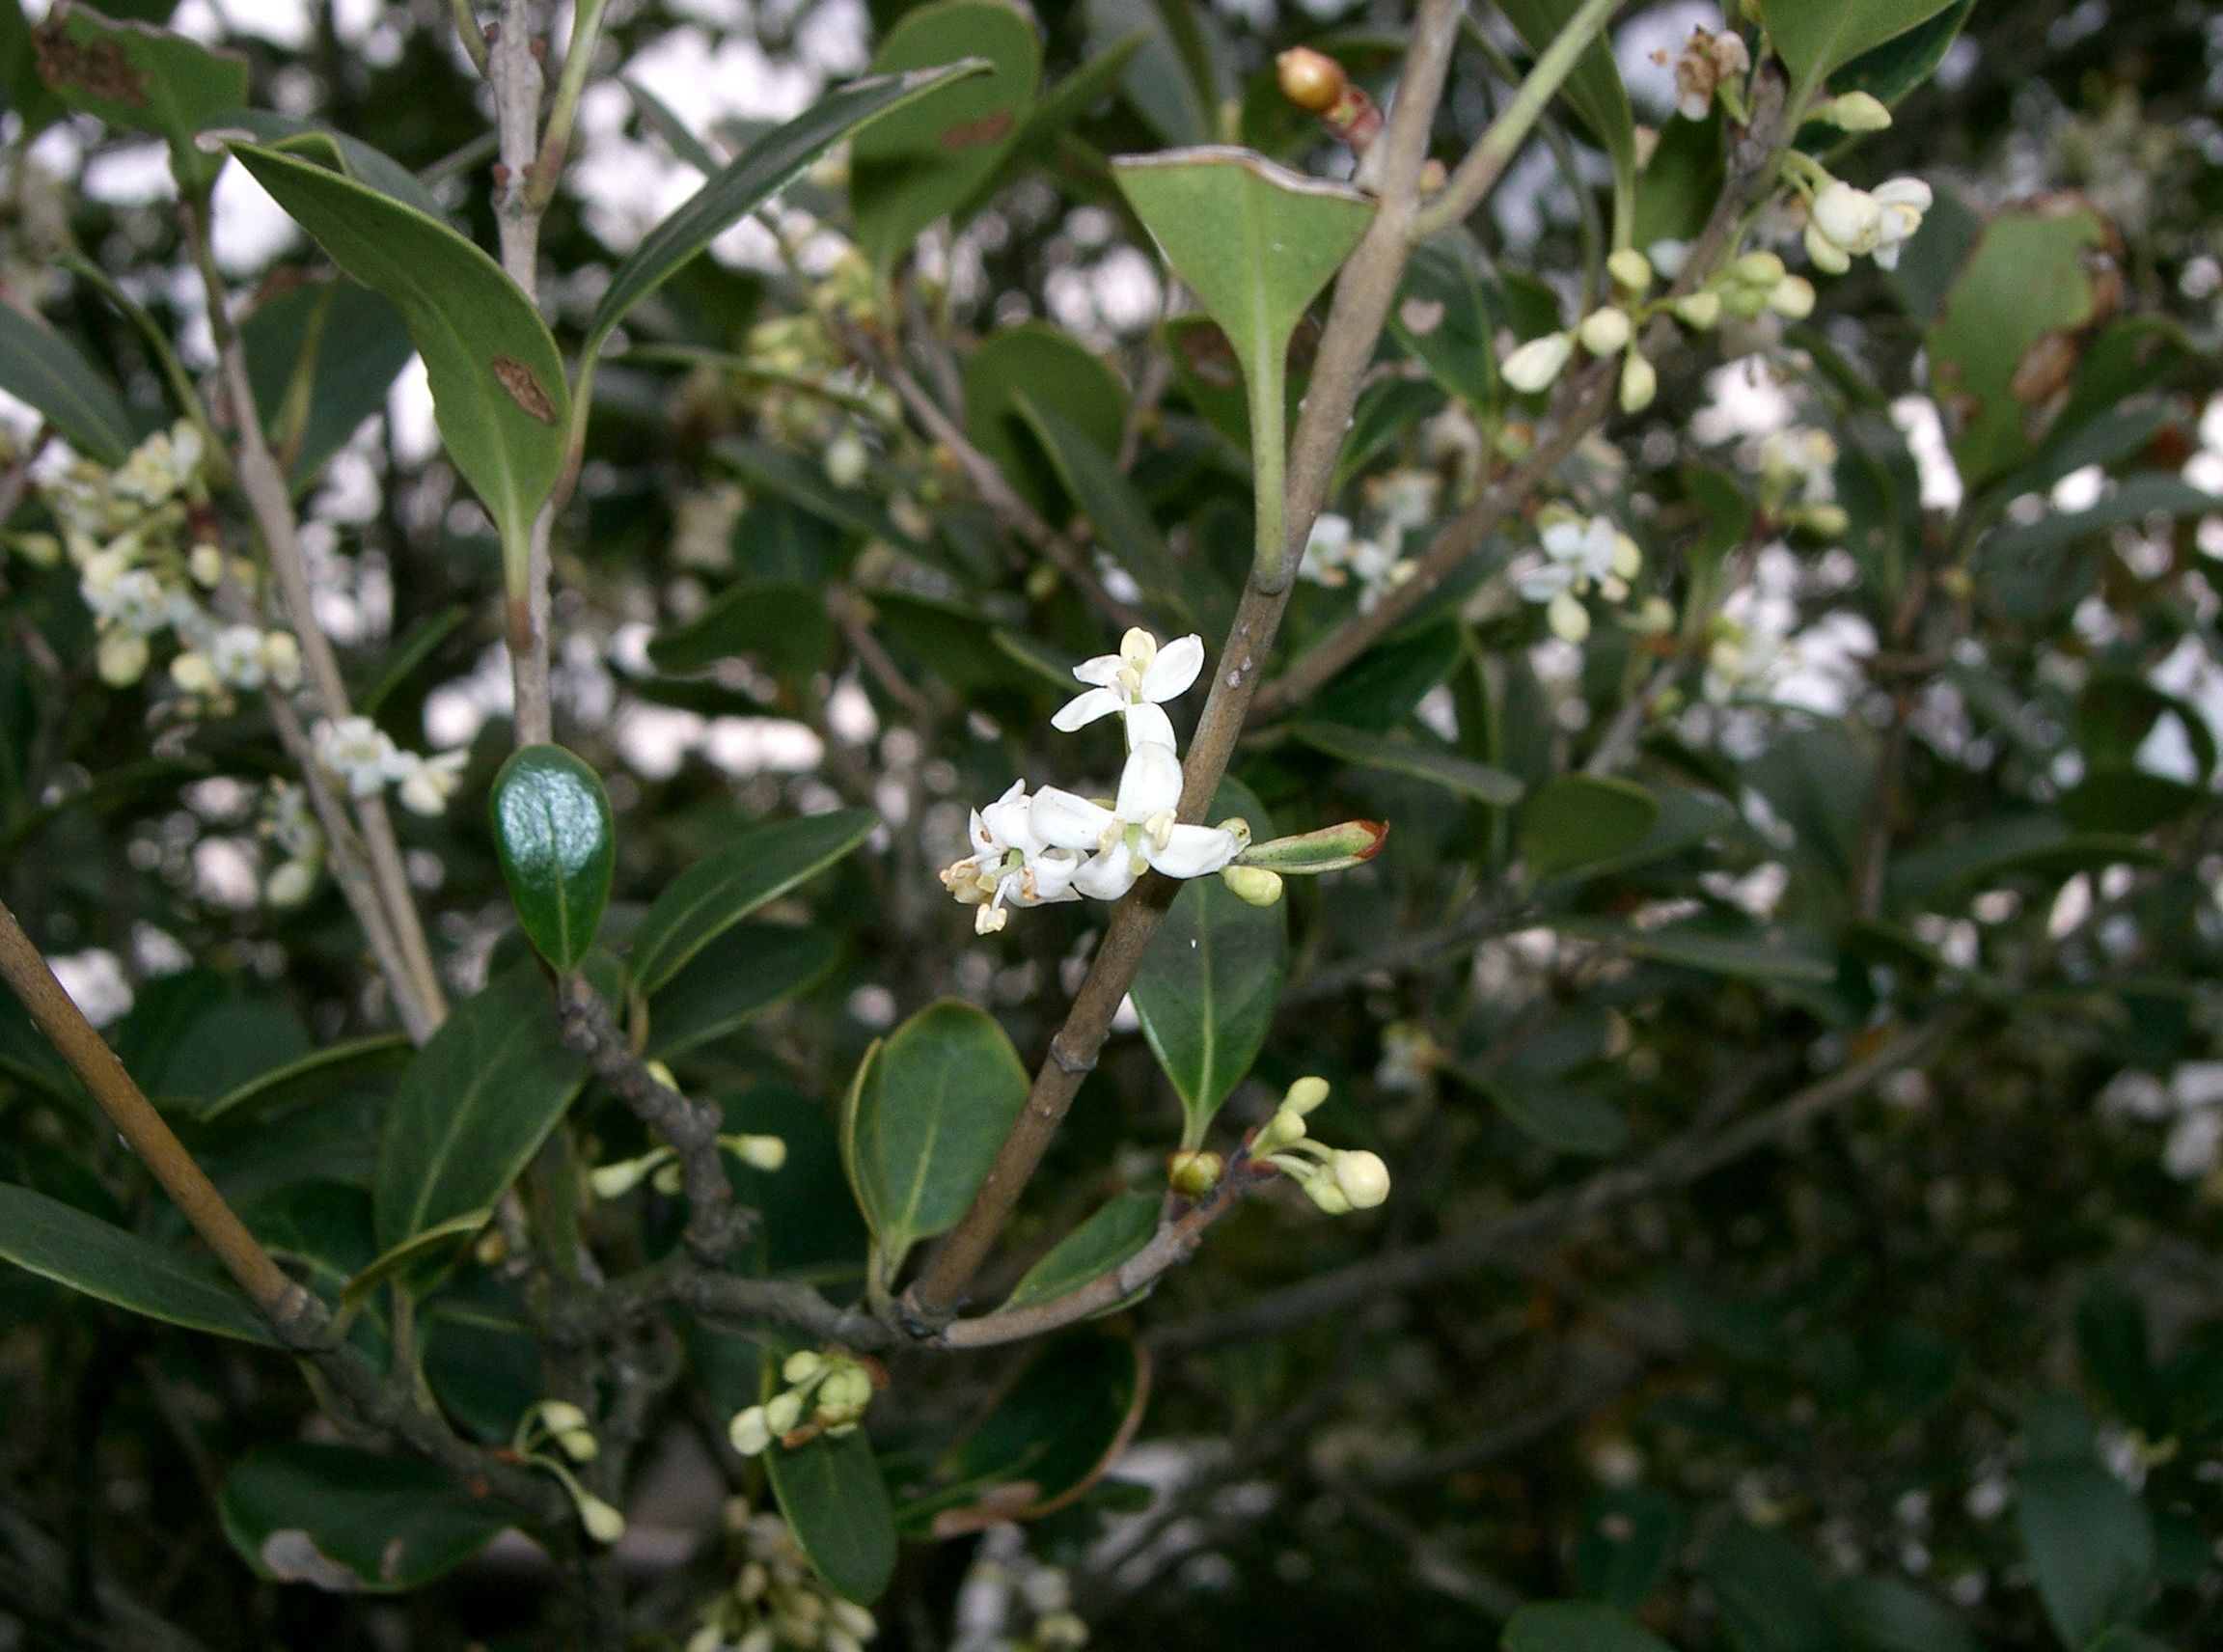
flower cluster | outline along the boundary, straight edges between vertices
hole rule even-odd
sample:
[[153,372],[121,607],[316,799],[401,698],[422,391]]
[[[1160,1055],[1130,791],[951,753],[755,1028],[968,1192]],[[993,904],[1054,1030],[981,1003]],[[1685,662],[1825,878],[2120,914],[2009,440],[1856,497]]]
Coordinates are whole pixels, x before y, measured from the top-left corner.
[[80,460],[45,485],[43,495],[61,534],[59,548],[51,536],[24,536],[14,541],[19,554],[49,563],[64,549],[78,573],[80,593],[96,621],[98,675],[113,687],[128,687],[147,675],[156,643],[171,633],[179,648],[169,674],[188,702],[217,713],[229,708],[232,693],[298,686],[301,668],[299,644],[290,632],[218,616],[213,599],[229,586],[233,608],[251,611],[257,584],[253,566],[224,554],[203,535],[206,506],[206,449],[199,428],[182,420],[170,430],[152,433],[116,469]]
[[1588,637],[1591,620],[1583,600],[1594,591],[1610,602],[1621,602],[1629,595],[1629,582],[1641,569],[1641,551],[1633,538],[1604,516],[1586,519],[1564,509],[1552,509],[1545,511],[1540,534],[1542,561],[1516,579],[1517,588],[1525,600],[1546,605],[1549,626],[1563,641],[1578,644]]
[[1254,1160],[1268,1163],[1296,1179],[1315,1204],[1330,1216],[1379,1206],[1387,1197],[1391,1180],[1384,1161],[1371,1151],[1331,1148],[1307,1136],[1306,1117],[1327,1099],[1331,1088],[1326,1079],[1307,1075],[1290,1086],[1273,1118],[1256,1132],[1249,1146]]
[[753,1514],[746,1501],[737,1498],[727,1504],[727,1525],[740,1542],[741,1561],[733,1585],[704,1606],[697,1628],[684,1643],[686,1652],[774,1652],[780,1648],[809,1649],[812,1652],[858,1652],[877,1636],[878,1627],[870,1611],[835,1594],[813,1570],[788,1527],[775,1513]]
[[[1738,119],[1745,118],[1745,83],[1752,67],[1750,53],[1743,38],[1731,30],[1715,33],[1697,27],[1674,61],[1677,113],[1692,122],[1706,119],[1717,96],[1729,114]],[[1667,62],[1665,50],[1654,53],[1655,62]]]
[[1148,870],[1182,879],[1221,872],[1249,842],[1249,826],[1237,820],[1210,828],[1176,821],[1183,777],[1170,722],[1161,706],[1193,686],[1204,662],[1201,639],[1193,635],[1162,647],[1150,633],[1136,627],[1125,634],[1118,653],[1090,658],[1073,671],[1086,689],[1054,715],[1053,726],[1067,732],[1114,714],[1121,719],[1130,752],[1114,798],[1100,803],[1050,785],[1029,794],[1022,780],[969,822],[973,853],[943,869],[940,879],[960,903],[975,906],[975,931],[985,935],[1003,928],[1009,909],[1088,898],[1117,900]]
[[821,1434],[837,1438],[855,1432],[877,1386],[884,1386],[885,1378],[875,1367],[843,1354],[802,1350],[788,1356],[782,1368],[782,1390],[767,1401],[745,1408],[731,1419],[727,1433],[735,1449],[746,1457],[760,1454],[776,1442],[784,1446],[799,1446]]
[[429,757],[400,750],[370,718],[358,715],[335,721],[319,720],[314,730],[315,753],[319,766],[351,796],[360,800],[377,795],[391,783],[403,806],[420,815],[434,816],[442,813],[459,785],[469,753],[460,748]]
[[1762,515],[1788,528],[1803,529],[1826,539],[1845,534],[1850,516],[1837,501],[1834,473],[1840,453],[1835,439],[1820,428],[1790,427],[1770,432],[1762,441],[1759,458],[1759,506]]
[[1299,576],[1327,588],[1338,589],[1357,581],[1359,612],[1371,612],[1385,596],[1412,577],[1415,564],[1404,553],[1405,536],[1437,520],[1442,480],[1430,471],[1405,468],[1369,482],[1367,492],[1373,525],[1370,534],[1361,537],[1349,518],[1328,511],[1317,516],[1299,568]]
[[1624,247],[1613,253],[1606,262],[1614,284],[1614,300],[1592,311],[1577,327],[1533,339],[1514,349],[1501,364],[1505,383],[1522,394],[1535,394],[1549,387],[1566,368],[1578,344],[1594,358],[1623,357],[1617,397],[1624,412],[1633,414],[1650,405],[1658,391],[1657,372],[1640,347],[1639,335],[1643,324],[1660,306],[1645,299],[1656,280],[1652,262],[1633,248]]
[[519,1420],[510,1446],[514,1456],[554,1476],[572,1499],[583,1528],[593,1541],[605,1545],[616,1543],[626,1528],[622,1513],[586,1489],[573,1473],[570,1465],[591,1463],[599,1454],[599,1446],[584,1411],[572,1402],[550,1399],[529,1409]]
[[1785,173],[1806,206],[1807,219],[1803,238],[1808,258],[1816,268],[1830,275],[1845,274],[1854,258],[1871,256],[1880,268],[1895,269],[1905,244],[1917,233],[1935,199],[1929,185],[1917,179],[1902,177],[1888,180],[1870,192],[1836,179],[1815,158],[1794,151],[1785,160]]
[[1043,1562],[1028,1552],[1021,1527],[1005,1525],[990,1529],[978,1547],[961,1586],[960,1598],[974,1605],[952,1652],[1076,1652],[1089,1642],[1089,1630],[1072,1607],[1073,1590],[1065,1569]]

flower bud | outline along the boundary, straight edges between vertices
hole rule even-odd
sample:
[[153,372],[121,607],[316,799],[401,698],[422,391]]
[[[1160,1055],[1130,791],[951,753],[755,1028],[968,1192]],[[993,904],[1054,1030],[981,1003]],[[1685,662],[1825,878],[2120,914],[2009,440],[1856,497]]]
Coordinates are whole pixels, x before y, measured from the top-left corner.
[[1758,250],[1742,255],[1730,267],[1730,276],[1742,285],[1770,289],[1784,277],[1785,267],[1780,257],[1770,251]]
[[1172,1154],[1168,1161],[1168,1184],[1175,1193],[1192,1199],[1203,1198],[1217,1186],[1223,1170],[1223,1160],[1219,1153],[1200,1149],[1189,1149]]
[[675,1076],[668,1064],[659,1060],[648,1060],[644,1064],[646,1071],[660,1084],[667,1088],[677,1092],[679,1088]]
[[1816,293],[1811,282],[1798,275],[1787,275],[1767,293],[1767,307],[1789,319],[1798,320],[1810,316],[1816,304]]
[[764,1422],[772,1438],[781,1438],[791,1432],[801,1420],[803,1408],[803,1395],[791,1390],[778,1394],[763,1406]]
[[622,1161],[595,1168],[589,1175],[590,1187],[596,1198],[606,1200],[618,1198],[629,1193],[640,1183],[649,1167],[646,1159]]
[[834,1623],[840,1631],[860,1640],[869,1640],[877,1635],[878,1625],[871,1612],[863,1607],[846,1600],[835,1599],[831,1608]]
[[1579,644],[1587,638],[1590,628],[1590,618],[1584,605],[1570,592],[1562,592],[1551,598],[1547,608],[1547,623],[1557,638],[1571,644]]
[[820,1384],[814,1417],[823,1423],[836,1424],[854,1420],[863,1414],[869,1402],[872,1391],[870,1379],[863,1367],[851,1362],[837,1362]]
[[1353,1207],[1349,1199],[1331,1174],[1323,1170],[1307,1175],[1302,1184],[1307,1196],[1320,1210],[1331,1216],[1348,1214]]
[[1389,1191],[1390,1179],[1386,1165],[1378,1155],[1365,1150],[1342,1150],[1334,1154],[1330,1167],[1335,1185],[1353,1209],[1374,1208],[1384,1202]]
[[585,1429],[574,1429],[561,1432],[556,1436],[558,1445],[570,1459],[577,1463],[586,1463],[594,1460],[598,1455],[599,1447],[595,1437]]
[[1286,1108],[1276,1111],[1267,1123],[1259,1129],[1251,1143],[1254,1155],[1263,1156],[1286,1147],[1306,1137],[1306,1127],[1301,1115]]
[[802,1385],[816,1376],[826,1362],[824,1356],[812,1350],[800,1350],[787,1357],[782,1367],[782,1380],[791,1385]]
[[1716,325],[1720,317],[1722,306],[1719,294],[1710,289],[1691,293],[1676,301],[1674,311],[1677,317],[1687,325],[1698,331],[1710,330]]
[[151,648],[145,638],[126,631],[109,631],[100,638],[96,652],[97,671],[102,682],[113,688],[127,688],[140,680],[148,668]]
[[314,887],[315,869],[307,863],[298,859],[282,864],[270,876],[265,886],[265,896],[271,905],[282,907],[297,905],[307,899]]
[[684,1168],[673,1158],[658,1166],[651,1174],[651,1185],[654,1191],[667,1197],[675,1197],[683,1191],[685,1182]]
[[588,1428],[590,1419],[580,1407],[568,1401],[552,1399],[541,1402],[537,1410],[540,1420],[550,1431],[560,1433]]
[[1315,116],[1328,114],[1345,95],[1349,84],[1346,72],[1338,61],[1311,48],[1299,46],[1280,53],[1276,60],[1278,84],[1284,96],[1298,108]]
[[744,1135],[731,1139],[734,1149],[744,1163],[760,1171],[771,1172],[782,1169],[787,1158],[787,1145],[782,1138],[768,1135]]
[[1302,1117],[1310,1114],[1327,1100],[1331,1088],[1327,1080],[1314,1074],[1299,1078],[1289,1086],[1282,1102],[1282,1108]]
[[625,1520],[618,1509],[590,1494],[581,1493],[578,1505],[582,1525],[590,1537],[599,1544],[614,1545],[624,1533]]
[[1647,290],[1654,281],[1654,270],[1651,262],[1643,253],[1633,247],[1623,247],[1614,252],[1607,260],[1607,268],[1613,279],[1623,289],[1639,294]]
[[1626,312],[1612,307],[1601,307],[1590,314],[1578,326],[1578,336],[1582,346],[1594,356],[1609,355],[1621,349],[1628,344],[1632,334],[1632,323]]
[[1626,358],[1619,385],[1619,405],[1624,413],[1633,415],[1649,406],[1656,397],[1658,385],[1657,373],[1651,363],[1640,353],[1633,351]]
[[1240,899],[1255,907],[1271,907],[1278,903],[1283,894],[1283,881],[1279,874],[1266,867],[1231,865],[1221,869],[1221,876],[1227,889]]
[[193,547],[188,556],[188,572],[195,583],[205,589],[213,589],[222,579],[224,564],[223,553],[217,545],[202,541]]
[[214,666],[206,654],[189,650],[177,656],[171,663],[170,675],[175,685],[184,693],[197,696],[215,695],[221,688],[222,684]]
[[1867,132],[1884,129],[1892,125],[1892,117],[1887,107],[1869,92],[1855,91],[1842,95],[1824,103],[1816,112],[1818,118],[1850,132]]
[[767,1418],[766,1406],[760,1404],[752,1406],[737,1414],[729,1423],[728,1438],[735,1450],[743,1456],[754,1456],[763,1451],[771,1443],[773,1436]]
[[1541,392],[1557,378],[1571,357],[1573,346],[1572,336],[1555,332],[1528,342],[1512,352],[1502,363],[1502,374],[1506,383],[1515,390],[1526,394]]

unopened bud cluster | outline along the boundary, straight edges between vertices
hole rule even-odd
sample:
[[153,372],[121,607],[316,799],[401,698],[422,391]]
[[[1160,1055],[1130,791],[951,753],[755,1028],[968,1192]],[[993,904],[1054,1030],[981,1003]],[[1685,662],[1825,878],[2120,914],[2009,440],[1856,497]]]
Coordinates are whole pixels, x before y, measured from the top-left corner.
[[573,1402],[550,1398],[528,1410],[518,1423],[511,1448],[519,1458],[557,1477],[574,1503],[583,1528],[596,1544],[615,1544],[625,1531],[623,1514],[582,1485],[570,1467],[595,1461],[600,1449],[585,1411]]
[[782,1390],[767,1400],[739,1412],[730,1421],[727,1435],[736,1451],[745,1456],[758,1455],[776,1443],[785,1446],[799,1446],[821,1434],[837,1438],[855,1432],[880,1381],[875,1368],[848,1355],[803,1350],[790,1355],[781,1367]]
[[1309,1137],[1306,1117],[1326,1100],[1331,1090],[1327,1080],[1311,1075],[1292,1083],[1272,1118],[1252,1137],[1250,1151],[1255,1160],[1272,1165],[1297,1181],[1319,1208],[1331,1216],[1379,1206],[1388,1197],[1389,1173],[1379,1156],[1369,1151],[1331,1148]]
[[[596,1167],[590,1174],[590,1185],[596,1198],[606,1200],[621,1198],[645,1181],[656,1193],[676,1197],[684,1188],[684,1169],[672,1147],[659,1146],[641,1156]],[[787,1160],[786,1143],[778,1136],[758,1134],[722,1134],[717,1138],[720,1145],[751,1168],[767,1173],[781,1170]],[[656,1074],[668,1088],[676,1088],[666,1070]],[[650,1062],[652,1071],[662,1064]]]
[[753,1514],[746,1501],[736,1499],[727,1504],[726,1524],[736,1548],[734,1581],[699,1610],[697,1626],[684,1642],[685,1652],[777,1652],[781,1649],[801,1649],[805,1652],[859,1652],[878,1636],[878,1626],[870,1611],[835,1594],[813,1570],[788,1527],[775,1513]]

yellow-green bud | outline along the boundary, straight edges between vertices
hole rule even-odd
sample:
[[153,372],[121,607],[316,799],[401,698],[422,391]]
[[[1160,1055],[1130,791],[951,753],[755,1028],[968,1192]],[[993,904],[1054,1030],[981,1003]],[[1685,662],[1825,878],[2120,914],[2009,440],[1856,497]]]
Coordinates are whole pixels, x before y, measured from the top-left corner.
[[1278,903],[1283,894],[1283,881],[1279,873],[1265,867],[1239,866],[1230,866],[1222,868],[1221,876],[1227,889],[1240,899],[1255,907],[1271,907]]
[[1850,132],[1867,132],[1884,129],[1892,125],[1892,117],[1887,107],[1873,95],[1864,91],[1855,91],[1842,95],[1824,103],[1816,112],[1818,118]]
[[1314,1074],[1299,1078],[1287,1088],[1282,1103],[1282,1108],[1302,1117],[1310,1114],[1327,1100],[1331,1088],[1327,1080]]
[[1794,274],[1788,274],[1768,292],[1767,306],[1791,320],[1800,320],[1811,315],[1816,303],[1816,290],[1806,278]]
[[560,1432],[556,1437],[559,1446],[573,1462],[582,1463],[592,1461],[598,1454],[598,1443],[590,1432],[582,1428]]
[[773,1437],[764,1404],[752,1406],[737,1414],[729,1423],[728,1438],[735,1450],[743,1456],[754,1456],[763,1451],[771,1444]]
[[1633,247],[1624,247],[1614,252],[1607,260],[1607,267],[1615,282],[1624,289],[1633,293],[1640,293],[1648,289],[1654,279],[1653,267],[1645,255]]
[[1676,301],[1674,311],[1677,317],[1687,325],[1698,331],[1710,330],[1716,325],[1721,316],[1722,304],[1720,296],[1717,292],[1708,289],[1691,293]]
[[560,1433],[587,1428],[589,1424],[589,1418],[579,1406],[563,1400],[552,1399],[542,1402],[537,1409],[540,1420],[551,1432]]
[[1252,1143],[1253,1153],[1261,1156],[1286,1147],[1306,1137],[1306,1127],[1301,1115],[1284,1108],[1277,1111],[1257,1133]]
[[1600,356],[1609,355],[1623,348],[1629,342],[1633,331],[1630,318],[1626,312],[1612,307],[1601,307],[1585,317],[1578,327],[1578,336],[1583,347],[1593,355]]
[[676,1091],[679,1087],[672,1069],[663,1061],[656,1060],[650,1060],[645,1062],[645,1069],[664,1087]]
[[801,1350],[788,1356],[782,1368],[782,1380],[791,1385],[802,1385],[817,1375],[826,1362],[823,1356],[812,1350]]
[[590,1494],[581,1493],[578,1505],[582,1524],[589,1536],[597,1543],[607,1546],[618,1541],[625,1529],[625,1520],[617,1508]]
[[1758,250],[1742,255],[1730,267],[1730,275],[1741,284],[1769,289],[1782,280],[1786,272],[1781,257],[1770,251]]
[[763,1408],[765,1424],[773,1438],[781,1438],[791,1432],[801,1420],[803,1409],[803,1396],[791,1390],[782,1392],[766,1402]]
[[1346,1150],[1335,1152],[1329,1168],[1338,1190],[1354,1210],[1377,1207],[1386,1198],[1390,1185],[1389,1173],[1379,1156],[1369,1151]]
[[1217,1186],[1223,1170],[1223,1159],[1216,1152],[1199,1149],[1189,1149],[1174,1153],[1168,1160],[1168,1184],[1175,1193],[1192,1199],[1205,1197]]
[[1633,415],[1649,406],[1656,397],[1658,385],[1657,371],[1641,353],[1632,351],[1626,359],[1619,383],[1619,405],[1624,413]]

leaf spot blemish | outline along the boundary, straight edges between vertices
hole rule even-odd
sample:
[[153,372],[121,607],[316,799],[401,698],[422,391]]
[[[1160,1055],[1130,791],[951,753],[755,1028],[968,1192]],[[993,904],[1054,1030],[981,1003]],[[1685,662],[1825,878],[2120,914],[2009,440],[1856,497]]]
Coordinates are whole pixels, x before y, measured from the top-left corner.
[[516,359],[506,355],[495,355],[491,364],[494,374],[505,390],[527,414],[543,424],[553,426],[557,423],[554,405],[547,392],[532,370]]
[[69,37],[65,16],[58,11],[34,36],[38,73],[49,88],[73,87],[96,98],[142,108],[148,104],[145,75],[131,65],[120,42],[103,38],[82,42]]

